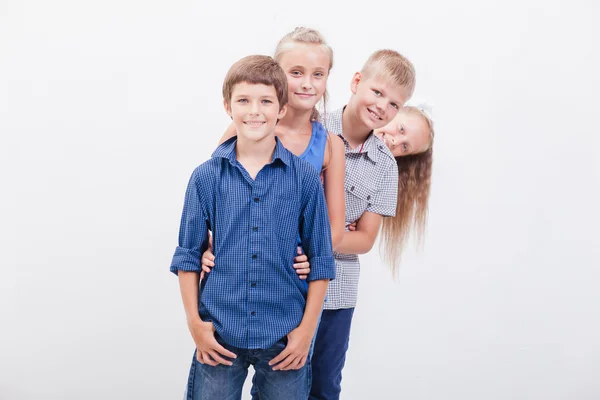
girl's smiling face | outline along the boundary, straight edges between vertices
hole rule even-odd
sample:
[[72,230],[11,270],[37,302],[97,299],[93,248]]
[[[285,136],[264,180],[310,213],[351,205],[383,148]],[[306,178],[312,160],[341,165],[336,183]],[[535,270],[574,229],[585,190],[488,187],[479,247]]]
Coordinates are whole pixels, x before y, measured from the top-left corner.
[[382,140],[387,146],[395,157],[417,154],[425,152],[430,147],[430,128],[424,117],[416,113],[406,111],[401,109],[393,120],[383,127],[374,131],[374,134]]
[[319,45],[299,43],[294,43],[292,47],[284,52],[279,63],[286,74],[288,82],[288,107],[303,110],[312,110],[315,105],[319,102],[325,93],[327,80],[329,72],[330,61],[329,57]]

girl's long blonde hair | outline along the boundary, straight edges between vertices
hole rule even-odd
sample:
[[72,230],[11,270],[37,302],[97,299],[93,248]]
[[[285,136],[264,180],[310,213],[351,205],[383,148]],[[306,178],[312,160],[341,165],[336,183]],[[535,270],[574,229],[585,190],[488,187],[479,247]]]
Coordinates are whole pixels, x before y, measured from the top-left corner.
[[[328,73],[330,72],[333,66],[333,51],[329,45],[326,42],[322,34],[318,31],[314,29],[302,27],[297,27],[291,32],[285,35],[278,43],[273,57],[279,64],[282,57],[295,43],[318,45],[324,53],[328,56],[329,62]],[[317,121],[320,120],[320,115],[316,107],[315,107],[311,116],[311,120]],[[324,113],[328,95],[326,90],[322,99]]]
[[401,112],[414,113],[420,115],[425,121],[429,129],[430,142],[427,150],[422,153],[405,156],[395,157],[398,168],[398,193],[396,213],[394,217],[383,218],[382,227],[382,238],[380,244],[383,248],[383,259],[391,267],[394,277],[396,277],[403,250],[414,228],[417,245],[421,245],[425,234],[428,214],[428,203],[430,192],[433,157],[433,151],[434,129],[432,120],[423,109],[411,106],[402,107]]

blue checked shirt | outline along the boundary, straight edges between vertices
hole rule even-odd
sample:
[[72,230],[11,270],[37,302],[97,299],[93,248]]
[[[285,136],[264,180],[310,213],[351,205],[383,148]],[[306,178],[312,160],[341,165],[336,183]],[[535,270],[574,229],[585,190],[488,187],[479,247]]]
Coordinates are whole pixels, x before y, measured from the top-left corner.
[[297,252],[297,236],[299,232],[303,249],[312,265],[308,280],[334,279],[335,268],[327,209],[319,174],[310,164],[294,156],[277,140],[272,162],[263,167],[254,180],[236,159],[236,138],[232,138],[217,148],[211,159],[195,169],[188,184],[180,227],[179,244],[174,254],[170,270],[176,274],[180,271],[200,272],[200,257],[208,245],[207,230],[213,231],[213,251],[216,258],[214,268],[201,283],[199,309],[202,320],[212,321],[218,334],[231,346],[248,349],[267,349],[300,324],[305,310],[307,290],[293,268],[293,260]]

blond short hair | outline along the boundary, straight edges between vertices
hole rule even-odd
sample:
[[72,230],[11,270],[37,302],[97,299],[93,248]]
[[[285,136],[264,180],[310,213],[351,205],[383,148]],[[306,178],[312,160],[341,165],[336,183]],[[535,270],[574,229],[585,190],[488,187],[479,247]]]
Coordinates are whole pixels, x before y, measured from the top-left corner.
[[371,55],[364,65],[361,71],[364,78],[381,78],[394,84],[405,88],[408,92],[409,98],[413,94],[416,82],[416,75],[414,66],[408,59],[396,51],[387,49],[383,49],[375,52]]
[[223,98],[227,104],[230,104],[232,95],[233,89],[236,84],[244,82],[252,84],[262,84],[274,87],[278,98],[280,110],[288,103],[288,95],[287,78],[284,71],[272,57],[261,55],[252,55],[241,59],[231,66],[225,78],[222,90]]

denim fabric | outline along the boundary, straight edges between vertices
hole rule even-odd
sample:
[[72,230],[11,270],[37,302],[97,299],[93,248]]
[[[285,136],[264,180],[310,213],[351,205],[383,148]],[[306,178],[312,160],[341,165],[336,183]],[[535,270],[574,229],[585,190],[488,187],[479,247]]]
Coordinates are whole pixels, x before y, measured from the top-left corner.
[[[312,374],[311,361],[314,350],[314,347],[318,329],[321,319],[321,315],[319,315],[319,321],[318,319],[315,335],[314,335],[309,349],[308,358],[305,366],[308,368],[308,372],[309,378],[308,380],[309,384],[308,391],[310,391],[310,387],[312,380]],[[252,379],[252,383],[251,392],[252,400],[260,400],[263,398],[259,394],[256,384],[256,373]]]
[[260,393],[260,400],[307,400],[309,391],[310,374],[306,363],[300,370],[280,371],[273,371],[268,362],[280,353],[285,347],[287,343],[287,338],[281,339],[268,349],[241,349],[227,344],[217,335],[217,341],[228,350],[234,352],[237,356],[232,366],[218,365],[214,367],[199,363],[196,358],[195,351],[190,370],[186,395],[186,400],[241,400],[243,386],[247,375],[249,366],[254,365],[256,379],[256,385]]

